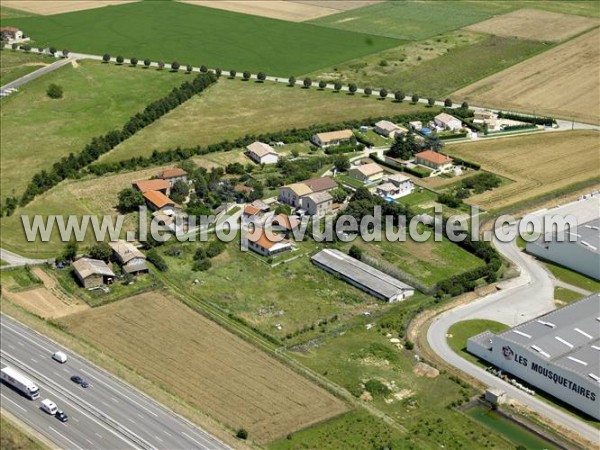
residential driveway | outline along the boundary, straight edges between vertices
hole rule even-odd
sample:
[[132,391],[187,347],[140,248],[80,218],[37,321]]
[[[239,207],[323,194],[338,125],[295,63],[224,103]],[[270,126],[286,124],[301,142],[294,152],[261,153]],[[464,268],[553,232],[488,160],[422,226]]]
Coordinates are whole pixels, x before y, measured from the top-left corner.
[[71,63],[75,59],[71,58],[63,58],[65,59],[60,59],[52,63],[26,75],[5,85],[0,88],[2,91],[13,88],[15,89],[20,87],[23,85],[57,69]]

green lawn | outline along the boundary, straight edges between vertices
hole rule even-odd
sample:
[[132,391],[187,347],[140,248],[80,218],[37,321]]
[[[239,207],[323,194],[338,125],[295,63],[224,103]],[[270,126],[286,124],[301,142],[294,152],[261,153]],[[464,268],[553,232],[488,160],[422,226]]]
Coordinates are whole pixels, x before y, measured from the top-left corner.
[[[452,403],[468,398],[476,393],[473,389],[461,387],[443,373],[431,379],[414,373],[417,362],[411,352],[397,348],[386,335],[398,337],[398,333],[418,309],[430,302],[428,297],[418,294],[412,298],[393,306],[381,316],[373,315],[361,318],[361,323],[341,335],[327,336],[324,340],[304,351],[290,354],[303,364],[359,397],[364,390],[364,383],[368,380],[378,380],[388,386],[391,392],[387,395],[375,395],[373,400],[365,403],[386,413],[400,426],[407,430],[404,436],[388,429],[373,433],[370,419],[357,420],[363,413],[359,411],[294,434],[289,441],[282,440],[273,444],[273,448],[361,448],[439,448],[439,443],[444,442],[446,448],[506,448],[506,444],[493,434],[485,434],[473,429],[471,422],[461,414],[447,407]],[[374,328],[367,330],[365,324],[375,324]],[[377,423],[385,423],[382,418]]]
[[[69,65],[33,81],[14,94],[4,99],[0,113],[2,140],[0,167],[2,175],[0,184],[2,200],[9,195],[21,195],[34,173],[46,169],[63,156],[73,153],[79,153],[91,138],[120,127],[135,113],[142,110],[148,103],[164,95],[188,78],[182,73],[176,74],[165,71],[149,70],[104,64],[94,61],[85,61],[77,67]],[[51,82],[64,87],[64,97],[55,101],[46,96],[46,89]]]
[[335,93],[330,90],[305,89],[272,82],[261,83],[232,80],[222,77],[218,83],[163,117],[120,145],[99,160],[103,162],[111,162],[138,156],[149,156],[154,149],[163,150],[179,146],[190,147],[235,139],[250,134],[278,131],[309,126],[314,124],[335,123],[346,120],[427,111],[426,106],[384,101],[343,93]]
[[178,61],[183,64],[205,65],[227,69],[261,71],[285,77],[309,72],[330,65],[397,45],[396,39],[322,27],[306,23],[294,23],[168,1],[145,1],[111,7],[54,15],[50,18],[42,16],[2,20],[2,26],[9,25],[25,29],[38,44],[49,45],[85,53],[102,54],[108,52],[114,55],[121,54],[125,57],[151,58],[155,60]]
[[464,358],[474,362],[475,362],[479,359],[466,351],[467,340],[471,337],[486,331],[490,331],[494,333],[499,333],[508,329],[509,327],[502,323],[494,321],[482,319],[473,319],[456,323],[449,329],[447,341],[450,347],[458,354]]
[[346,175],[339,175],[334,178],[337,182],[351,187],[357,189],[365,186],[365,184],[360,181],[350,177]]
[[546,266],[556,278],[564,282],[578,287],[593,292],[600,291],[600,282],[584,275],[578,273],[562,266],[547,261],[543,261]]
[[554,287],[554,299],[560,302],[560,304],[569,303],[579,300],[584,297],[584,295],[574,291],[565,288],[559,287]]
[[42,282],[27,268],[16,268],[14,269],[4,270],[0,272],[0,280],[2,285],[7,288],[15,290],[25,289],[39,285]]
[[0,53],[0,86],[2,86],[55,61],[55,59],[49,56],[40,55],[35,53],[24,53],[19,51],[3,50]]

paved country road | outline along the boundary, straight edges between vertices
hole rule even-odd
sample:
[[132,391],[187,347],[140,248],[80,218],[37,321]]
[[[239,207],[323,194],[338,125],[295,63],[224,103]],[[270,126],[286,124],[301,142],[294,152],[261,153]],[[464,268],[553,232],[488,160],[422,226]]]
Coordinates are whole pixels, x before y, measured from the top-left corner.
[[3,90],[14,88],[18,88],[23,85],[31,81],[44,75],[70,63],[75,60],[72,58],[62,58],[52,63],[13,81],[1,87],[0,90],[5,91]]
[[16,267],[28,265],[38,265],[46,263],[49,260],[43,259],[34,259],[25,257],[9,251],[4,249],[0,249],[0,259],[8,263],[6,266],[2,266],[2,268]]
[[[494,243],[500,253],[519,267],[520,276],[505,283],[502,290],[465,305],[453,309],[439,315],[430,326],[427,333],[427,340],[433,351],[443,360],[488,386],[498,388],[506,392],[508,396],[558,424],[592,442],[600,445],[600,431],[575,417],[534,396],[528,394],[461,357],[450,348],[447,341],[448,331],[453,324],[465,320],[480,318],[498,321],[513,326],[519,324],[555,309],[553,298],[553,280],[549,273],[535,259],[519,250],[514,243]],[[527,216],[539,218],[548,213],[559,214],[572,214],[579,217],[579,224],[598,214],[598,197],[575,202],[550,210],[546,210]]]
[[[2,367],[10,365],[30,377],[40,387],[40,399],[33,401],[27,399],[7,385],[2,384],[0,388],[2,408],[7,410],[30,427],[61,448],[88,448],[92,447],[104,449],[140,448],[149,449],[228,449],[226,445],[184,419],[120,380],[6,315],[1,314],[1,357]],[[50,398],[71,417],[65,424],[39,410],[39,402],[45,398]],[[50,358],[56,350],[63,350],[68,356],[68,362],[62,365]],[[91,383],[91,387],[84,389],[70,380],[71,375],[80,375]],[[157,364],[167,363],[158,360]]]

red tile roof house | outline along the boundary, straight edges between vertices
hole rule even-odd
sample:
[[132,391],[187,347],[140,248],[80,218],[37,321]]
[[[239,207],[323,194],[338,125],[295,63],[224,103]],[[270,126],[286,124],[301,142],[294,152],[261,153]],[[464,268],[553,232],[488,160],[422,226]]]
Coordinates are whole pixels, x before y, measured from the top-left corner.
[[245,219],[252,222],[258,222],[264,215],[264,211],[261,209],[253,205],[248,205],[244,207],[243,214],[244,219]]
[[154,211],[164,211],[169,209],[174,210],[176,206],[175,202],[161,192],[159,191],[146,191],[143,195],[148,205],[148,207]]
[[149,180],[140,180],[133,183],[133,187],[139,191],[143,194],[149,191],[157,191],[162,193],[166,195],[169,195],[171,184],[168,180],[158,179],[153,179]]
[[10,44],[26,40],[29,40],[29,38],[24,38],[24,34],[20,29],[13,27],[0,27],[0,35],[2,39]]
[[248,248],[264,256],[270,256],[287,251],[291,251],[292,247],[290,243],[286,241],[281,237],[272,240],[267,237],[264,229],[257,227],[254,232],[247,234],[246,236],[248,240]]
[[178,168],[172,168],[170,169],[166,169],[159,173],[157,177],[159,179],[168,181],[172,187],[177,181],[181,180],[186,183],[188,182],[188,177],[187,179],[188,174],[185,170]]
[[452,167],[453,162],[452,158],[449,157],[440,153],[435,152],[431,150],[426,150],[415,155],[415,164],[422,165],[431,168],[435,170],[443,170]]

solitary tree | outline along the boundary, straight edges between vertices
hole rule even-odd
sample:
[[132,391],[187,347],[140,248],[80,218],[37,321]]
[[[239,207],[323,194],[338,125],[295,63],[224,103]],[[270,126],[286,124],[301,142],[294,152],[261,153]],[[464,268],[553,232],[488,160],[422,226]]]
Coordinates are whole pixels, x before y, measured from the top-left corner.
[[238,430],[236,434],[236,437],[240,439],[245,440],[248,438],[248,432],[244,429],[242,428]]
[[266,79],[266,74],[264,72],[260,72],[257,74],[257,78],[259,82],[264,82]]
[[453,103],[451,99],[450,98],[446,98],[444,102],[444,106],[448,108],[451,107],[452,107]]
[[428,101],[428,105],[431,107],[435,105],[435,99],[433,98],[429,98]]
[[68,49],[63,49],[62,52],[62,56],[66,58],[67,56],[68,58],[69,53],[70,53]]
[[160,60],[157,64],[158,66],[158,70],[160,70],[164,69],[165,65],[165,63],[161,61]]
[[136,67],[139,61],[138,58],[134,57],[132,57],[131,59],[130,57],[130,62],[131,66]]
[[327,85],[327,83],[326,82],[321,80],[318,85],[320,89],[325,89]]
[[200,72],[204,73],[208,72],[208,69],[206,65],[201,65],[200,68]]
[[73,261],[77,255],[78,251],[78,243],[75,241],[70,241],[70,242],[66,244],[65,248],[62,255],[62,259],[65,261]]
[[175,61],[171,63],[171,67],[172,71],[177,72],[179,70],[180,66],[180,64],[176,61]]
[[338,81],[334,83],[334,90],[339,92],[342,88],[342,83]]
[[379,93],[380,98],[385,99],[388,95],[388,91],[385,89],[381,89]]
[[173,185],[171,189],[170,195],[174,202],[179,203],[183,203],[189,193],[189,185],[182,180],[177,180]]
[[116,63],[120,65],[123,64],[124,60],[124,57],[119,55],[119,56],[116,57]]
[[151,60],[149,59],[145,59],[144,62],[144,66],[147,68],[151,66]]
[[400,91],[398,91],[394,93],[394,97],[396,102],[402,102],[405,96],[404,92]]
[[312,84],[312,80],[308,77],[303,80],[303,87],[309,89]]
[[102,58],[102,59],[104,63],[108,63],[109,62],[111,57],[110,56],[108,53],[105,53]]
[[347,156],[342,154],[343,155],[336,155],[333,162],[334,168],[338,171],[345,171],[349,169],[350,167],[350,162]]
[[366,87],[365,89],[364,87],[364,92],[365,96],[368,96],[372,95],[372,89],[370,87]]
[[186,68],[186,70],[189,74],[190,73],[193,71],[193,66],[188,64]]
[[51,47],[50,46],[49,51],[53,56],[56,54],[57,50],[55,47]]
[[251,78],[251,73],[248,71],[244,71],[243,74],[243,80],[247,81],[248,80]]
[[294,76],[290,76],[288,80],[288,85],[290,86],[294,86],[296,83],[296,78]]
[[356,246],[357,245],[352,245],[349,251],[349,256],[350,256],[355,259],[360,260],[362,259],[362,255],[363,253],[362,249]]
[[112,255],[112,250],[109,244],[105,242],[101,242],[92,246],[88,252],[90,257],[94,259],[102,260],[108,262]]
[[413,103],[417,103],[419,100],[419,96],[417,94],[413,94],[411,98],[411,99]]
[[134,211],[140,206],[144,203],[144,198],[140,192],[129,187],[130,188],[126,188],[119,192],[119,199],[118,208],[121,213],[125,213],[129,212]]
[[48,86],[47,93],[48,97],[52,98],[53,99],[58,99],[63,97],[63,88],[60,86],[56,84],[53,83]]
[[229,71],[230,77],[231,78],[235,78],[237,73],[235,70],[231,70]]
[[350,94],[354,94],[357,90],[357,85],[355,83],[351,83],[348,85],[348,89],[350,93]]
[[469,107],[468,103],[465,101],[463,101],[462,105],[461,103],[461,108],[466,109],[470,108]]

